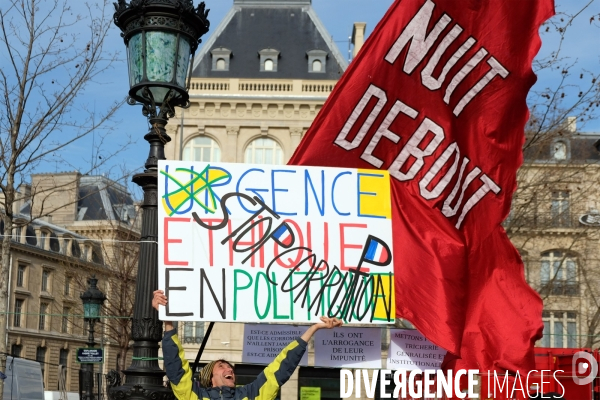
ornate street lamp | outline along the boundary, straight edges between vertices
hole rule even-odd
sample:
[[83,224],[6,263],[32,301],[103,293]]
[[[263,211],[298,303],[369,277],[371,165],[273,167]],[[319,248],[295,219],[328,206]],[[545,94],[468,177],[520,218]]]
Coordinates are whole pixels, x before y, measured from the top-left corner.
[[[88,329],[89,333],[87,342],[88,348],[93,348],[96,344],[94,340],[94,326],[99,319],[102,306],[107,297],[98,289],[97,284],[98,280],[93,275],[88,281],[88,289],[80,295],[84,309],[84,322],[88,324]],[[94,399],[94,364],[88,363],[82,363],[80,371],[80,391],[82,400],[90,399]]]
[[189,62],[200,42],[200,37],[208,31],[209,26],[204,1],[194,8],[193,0],[131,0],[130,4],[124,0],[119,0],[115,7],[114,22],[121,30],[127,49],[130,86],[128,104],[142,104],[142,114],[149,119],[151,130],[143,137],[150,143],[150,152],[143,172],[134,176],[133,181],[143,188],[144,194],[140,249],[131,335],[134,343],[132,365],[125,371],[126,383],[121,387],[119,376],[113,373],[109,378],[110,384],[109,395],[110,399],[156,399],[165,400],[174,398],[170,388],[162,387],[164,373],[158,365],[158,343],[162,337],[162,324],[151,304],[152,292],[158,287],[157,264],[157,168],[158,160],[165,159],[164,145],[171,140],[164,128],[169,118],[174,116],[174,107],[189,107],[189,96],[187,92]]
[[208,31],[209,23],[206,17],[208,13],[203,1],[195,9],[192,0],[134,0],[128,5],[125,0],[119,0],[114,17],[115,24],[120,28],[127,48],[130,89],[130,104],[141,103],[144,107],[144,115],[152,117],[157,107],[167,105],[167,110],[173,112],[175,106],[184,107],[188,105],[187,83],[189,62],[200,42],[200,37]]

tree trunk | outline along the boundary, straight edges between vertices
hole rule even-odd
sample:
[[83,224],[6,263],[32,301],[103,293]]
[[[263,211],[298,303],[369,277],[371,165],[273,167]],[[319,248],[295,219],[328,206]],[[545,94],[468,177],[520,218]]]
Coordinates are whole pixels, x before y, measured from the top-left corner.
[[[2,260],[0,272],[0,317],[0,346],[0,371],[6,371],[6,358],[8,351],[8,329],[9,311],[8,296],[10,288],[9,285],[9,278],[11,266],[11,246],[13,223],[12,207],[14,202],[14,190],[11,190],[13,182],[12,178],[9,174],[8,190],[5,191],[5,201],[4,203],[6,208],[4,216],[4,233],[2,239],[2,245],[1,258]],[[4,380],[0,379],[0,400],[3,398],[3,394]]]

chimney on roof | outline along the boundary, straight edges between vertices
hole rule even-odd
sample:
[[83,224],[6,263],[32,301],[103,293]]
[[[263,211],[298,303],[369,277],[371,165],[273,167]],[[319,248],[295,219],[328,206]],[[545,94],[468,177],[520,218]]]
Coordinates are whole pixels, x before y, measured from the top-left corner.
[[351,43],[354,45],[353,54],[353,59],[362,47],[364,43],[365,37],[366,23],[362,22],[355,22],[353,28],[351,39]]
[[26,202],[30,200],[31,194],[31,185],[24,183],[19,185],[17,191],[15,201],[13,205],[13,212],[18,213],[22,209]]
[[577,117],[573,116],[568,116],[570,117],[567,117],[564,123],[565,130],[570,133],[576,133],[577,127]]

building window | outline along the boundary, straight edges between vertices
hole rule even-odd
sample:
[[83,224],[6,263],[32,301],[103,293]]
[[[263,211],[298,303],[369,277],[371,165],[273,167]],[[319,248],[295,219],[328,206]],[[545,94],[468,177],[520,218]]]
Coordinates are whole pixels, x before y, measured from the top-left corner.
[[24,300],[20,299],[15,299],[14,313],[13,324],[14,327],[21,327],[21,315],[23,311],[24,304]]
[[326,68],[327,52],[322,50],[312,50],[307,52],[308,64],[308,73],[326,73]]
[[577,273],[577,261],[575,257],[565,252],[556,250],[543,253],[542,255],[540,275],[541,293],[556,295],[575,296],[579,295],[579,287]]
[[45,362],[46,352],[46,348],[41,346],[36,348],[36,361],[40,363],[40,364],[42,375],[43,380],[45,381],[45,367],[46,363]]
[[310,72],[321,72],[322,70],[322,63],[318,60],[314,60],[312,64],[312,71]]
[[55,233],[52,232],[50,235],[49,246],[50,250],[58,253],[59,251],[60,253],[60,244],[58,238]]
[[544,311],[543,316],[544,330],[540,345],[542,347],[565,348],[563,347],[572,348],[577,347],[577,314],[574,312],[552,311]]
[[67,307],[64,307],[63,310],[62,315],[61,328],[61,332],[64,333],[69,333],[69,323],[68,319],[71,309]]
[[22,227],[14,227],[13,230],[12,236],[15,241],[20,242],[21,240],[22,231]]
[[298,370],[298,399],[302,387],[320,387],[321,399],[340,399],[340,381],[339,379],[340,373],[340,368],[327,368],[305,367],[300,367]]
[[40,235],[40,240],[39,247],[43,249],[46,249],[46,240],[48,236],[48,233],[44,231],[42,231]]
[[78,241],[75,239],[71,239],[71,256],[72,256],[76,258],[80,258],[81,256],[81,250]]
[[269,138],[258,138],[251,142],[246,149],[244,161],[247,163],[260,164],[279,165],[283,165],[283,151],[277,142]]
[[41,290],[43,292],[48,292],[49,290],[48,291],[50,284],[50,271],[45,269],[42,271]]
[[185,146],[183,152],[183,160],[186,161],[215,162],[219,162],[221,158],[220,155],[220,148],[216,141],[209,137],[203,136],[192,138]]
[[33,246],[37,245],[37,239],[34,228],[30,225],[29,224],[26,228],[26,243]]
[[92,246],[92,262],[98,264],[102,264],[103,260],[102,253],[101,255],[101,251],[98,247],[94,246],[93,248]]
[[27,266],[20,264],[19,263],[17,271],[16,286],[19,287],[24,287],[26,281],[25,277],[26,271]]
[[558,141],[553,144],[553,156],[555,160],[566,160],[567,158],[567,146],[565,142],[561,141]]
[[211,50],[212,62],[212,71],[229,71],[230,61],[232,57],[232,51],[226,48],[221,47]]
[[41,330],[45,330],[46,328],[46,315],[48,311],[48,303],[40,303],[39,324],[38,329]]
[[551,209],[552,227],[568,227],[571,225],[570,216],[570,193],[567,191],[552,191]]
[[204,322],[195,322],[187,321],[183,323],[183,339],[184,343],[201,343],[204,337]]
[[70,288],[72,280],[72,277],[68,276],[65,277],[64,291],[64,295],[66,296],[70,296]]
[[67,349],[60,349],[59,356],[59,365],[67,366],[68,365],[69,355],[69,350]]
[[22,349],[22,345],[14,344],[13,344],[11,346],[11,356],[16,357],[21,357]]
[[260,71],[265,72],[277,72],[278,60],[280,53],[278,50],[267,48],[259,51],[260,64]]

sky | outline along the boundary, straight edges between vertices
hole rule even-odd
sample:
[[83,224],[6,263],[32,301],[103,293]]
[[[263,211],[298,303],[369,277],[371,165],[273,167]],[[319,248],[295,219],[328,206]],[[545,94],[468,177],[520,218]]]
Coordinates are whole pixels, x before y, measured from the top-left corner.
[[[123,105],[114,116],[117,123],[100,153],[92,152],[92,140],[97,142],[97,138],[89,137],[70,146],[61,155],[69,160],[69,169],[78,168],[85,170],[89,168],[91,157],[99,157],[106,156],[120,148],[125,141],[125,137],[132,137],[135,143],[116,158],[112,164],[112,168],[106,166],[96,174],[107,172],[111,175],[123,169],[132,170],[141,168],[148,154],[148,146],[142,137],[148,130],[148,122],[141,112],[141,106]],[[393,0],[312,0],[312,6],[344,56],[348,56],[349,40],[354,22],[366,22],[368,36],[391,5]],[[600,49],[598,38],[600,31],[600,24],[589,22],[591,16],[600,14],[600,0],[595,0],[575,21],[569,29],[566,41],[563,46],[563,55],[569,63],[577,62],[577,68],[584,68],[590,71],[599,71]],[[114,26],[106,44],[107,49],[119,51],[119,62],[108,72],[96,78],[97,84],[90,87],[86,93],[89,100],[88,108],[93,107],[100,111],[116,100],[122,99],[128,92],[128,78],[124,44],[117,27]],[[204,38],[205,43],[232,5],[233,0],[206,0],[206,6],[210,9],[209,18],[212,28]],[[571,13],[587,4],[591,0],[556,0],[556,11]],[[557,73],[541,73],[538,81],[532,90],[540,91],[557,85]],[[546,56],[556,49],[557,36],[551,28],[550,33],[545,33],[542,37],[543,42],[540,56]],[[48,162],[43,168],[46,172],[65,171],[65,164],[58,162]],[[600,133],[600,117],[580,128],[584,131]]]

